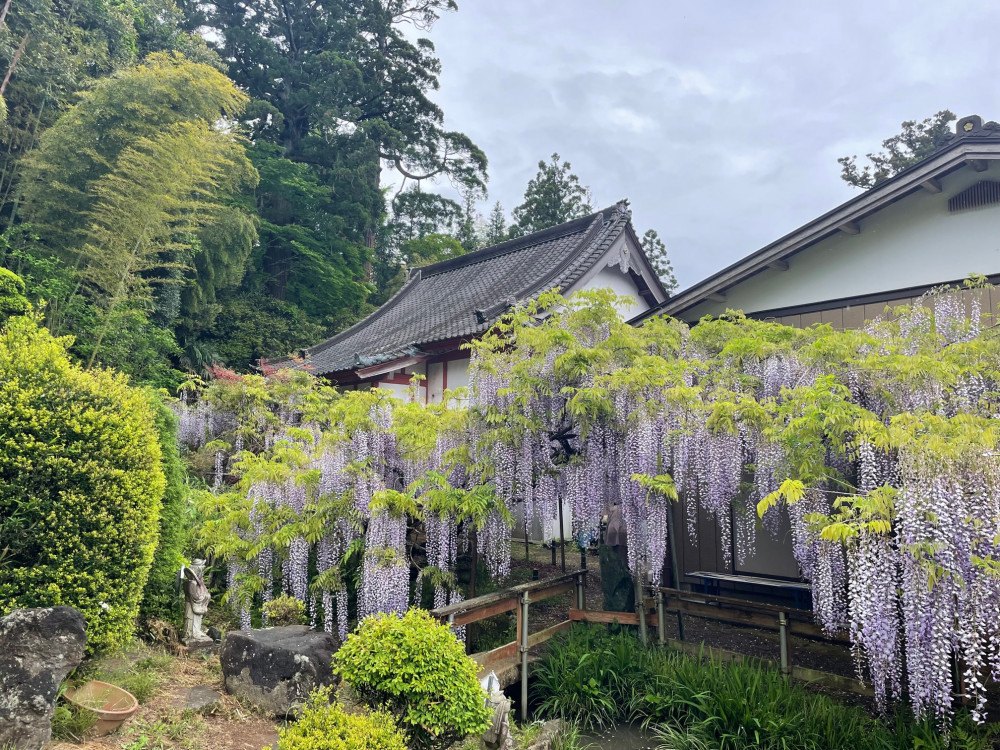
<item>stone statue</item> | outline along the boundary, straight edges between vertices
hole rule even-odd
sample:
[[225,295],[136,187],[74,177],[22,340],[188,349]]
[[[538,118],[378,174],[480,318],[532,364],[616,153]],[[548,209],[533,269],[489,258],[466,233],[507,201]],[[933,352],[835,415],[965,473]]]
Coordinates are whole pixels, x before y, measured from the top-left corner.
[[212,639],[202,631],[202,617],[207,613],[211,595],[204,582],[205,560],[195,559],[191,566],[183,566],[180,575],[185,597],[185,617],[183,641],[187,645],[208,645],[213,643]]

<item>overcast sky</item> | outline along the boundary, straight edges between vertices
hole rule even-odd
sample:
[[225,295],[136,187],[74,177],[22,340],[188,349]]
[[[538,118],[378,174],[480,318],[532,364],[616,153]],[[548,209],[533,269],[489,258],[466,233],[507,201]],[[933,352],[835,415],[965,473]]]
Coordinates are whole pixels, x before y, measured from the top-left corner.
[[682,289],[851,198],[853,190],[840,180],[837,156],[872,151],[906,119],[922,119],[941,109],[1000,120],[995,48],[1000,24],[1000,3],[901,2],[840,0],[823,4],[786,0],[721,0],[711,3],[648,0],[459,0],[460,11],[443,17],[430,32],[444,69],[435,99],[445,111],[447,127],[468,133],[490,159],[490,201],[499,200],[508,212],[518,204],[539,160],[557,150],[595,195],[595,209],[629,197],[637,230],[656,229],[667,244]]

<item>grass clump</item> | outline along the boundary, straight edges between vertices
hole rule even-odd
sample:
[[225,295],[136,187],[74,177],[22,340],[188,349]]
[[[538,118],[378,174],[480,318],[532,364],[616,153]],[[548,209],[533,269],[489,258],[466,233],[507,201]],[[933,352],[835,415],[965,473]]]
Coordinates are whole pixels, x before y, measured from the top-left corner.
[[778,670],[754,660],[724,663],[691,657],[668,648],[643,647],[632,633],[622,629],[579,626],[557,641],[534,670],[534,691],[542,714],[561,717],[588,728],[636,721],[653,730],[666,750],[841,750],[848,748],[871,750],[901,750],[924,749],[987,750],[996,731],[973,724],[966,713],[958,716],[948,738],[942,737],[930,723],[917,723],[902,714],[889,721],[876,719],[860,707],[846,705],[786,681]]

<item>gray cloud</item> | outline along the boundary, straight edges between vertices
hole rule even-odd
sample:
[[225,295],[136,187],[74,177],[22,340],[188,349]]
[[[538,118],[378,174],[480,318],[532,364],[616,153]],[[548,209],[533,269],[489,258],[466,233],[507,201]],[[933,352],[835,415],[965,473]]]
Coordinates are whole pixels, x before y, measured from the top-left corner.
[[992,38],[1000,20],[1000,5],[965,6],[953,13],[947,3],[857,1],[823,4],[770,0],[694,4],[645,0],[612,3],[607,0],[464,0],[458,13],[445,16],[431,33],[444,67],[437,95],[451,127],[468,133],[490,157],[490,201],[500,200],[508,211],[518,203],[538,161],[558,150],[603,205],[629,196],[638,230],[654,227],[666,241],[682,286],[689,285],[846,200],[853,193],[840,179],[836,156],[871,151],[905,119],[923,118],[943,108],[1000,118],[995,77],[991,70]]

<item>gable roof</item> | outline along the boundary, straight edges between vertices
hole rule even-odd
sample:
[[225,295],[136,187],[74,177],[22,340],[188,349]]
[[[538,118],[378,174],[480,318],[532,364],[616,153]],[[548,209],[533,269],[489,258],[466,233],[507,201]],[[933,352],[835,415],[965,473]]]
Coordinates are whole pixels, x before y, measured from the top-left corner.
[[861,223],[863,219],[917,191],[924,190],[934,193],[941,192],[940,178],[958,169],[968,166],[978,171],[985,171],[985,160],[1000,159],[1000,124],[992,121],[983,124],[981,117],[973,115],[958,120],[955,133],[941,146],[922,160],[779,239],[682,291],[632,321],[638,323],[654,315],[681,316],[685,311],[706,300],[725,301],[725,290],[769,268],[788,268],[785,259],[839,232],[854,234],[862,231]]
[[[472,337],[486,331],[511,305],[556,287],[567,290],[599,261],[625,231],[632,233],[626,200],[588,216],[490,247],[412,270],[404,286],[380,308],[357,324],[302,352],[302,361],[288,360],[271,365],[302,368],[321,376],[423,355],[422,347],[439,342]],[[667,296],[660,285],[657,298]]]

